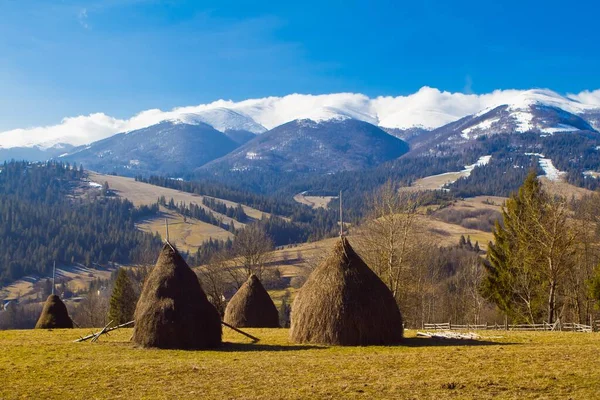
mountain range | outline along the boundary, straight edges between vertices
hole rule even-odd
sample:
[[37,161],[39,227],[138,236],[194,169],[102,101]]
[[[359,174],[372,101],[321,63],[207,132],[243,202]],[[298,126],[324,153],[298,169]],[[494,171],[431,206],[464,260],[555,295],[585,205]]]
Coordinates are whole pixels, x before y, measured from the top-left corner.
[[219,100],[212,103],[176,108],[170,111],[155,109],[145,110],[127,119],[120,119],[101,113],[65,118],[58,124],[0,132],[0,148],[29,147],[35,146],[44,149],[61,143],[75,146],[84,145],[123,132],[127,132],[151,126],[163,121],[204,122],[220,131],[231,130],[242,130],[258,134],[293,120],[310,118],[316,121],[341,116],[361,120],[383,128],[396,129],[400,131],[419,129],[432,130],[456,121],[466,116],[503,105],[537,102],[559,108],[571,113],[582,116],[590,115],[598,129],[600,102],[600,90],[564,95],[545,89],[519,90],[499,90],[481,95],[445,92],[434,88],[424,87],[415,93],[404,96],[382,96],[371,98],[361,94],[343,93],[320,95],[293,94],[281,97],[272,97],[239,101]]
[[[221,101],[201,106],[180,108],[169,112],[151,110],[141,113],[127,121],[113,121],[111,125],[123,127],[123,131],[95,141],[80,143],[87,137],[85,133],[72,132],[63,136],[53,131],[51,138],[40,138],[40,132],[23,130],[0,133],[0,157],[39,160],[54,158],[80,163],[89,169],[126,175],[189,175],[199,171],[205,173],[254,171],[323,174],[371,168],[399,157],[444,156],[473,152],[471,159],[486,155],[487,147],[481,145],[482,139],[512,135],[533,135],[534,141],[528,136],[527,151],[533,153],[536,148],[547,146],[547,138],[559,134],[586,134],[585,145],[598,153],[597,131],[600,127],[600,91],[564,96],[548,90],[500,91],[485,95],[451,94],[425,87],[412,96],[370,99],[363,95],[343,94],[314,96],[298,95],[244,101],[236,103]],[[524,143],[512,141],[513,151],[524,153]],[[587,158],[581,165],[594,170],[600,169]]]

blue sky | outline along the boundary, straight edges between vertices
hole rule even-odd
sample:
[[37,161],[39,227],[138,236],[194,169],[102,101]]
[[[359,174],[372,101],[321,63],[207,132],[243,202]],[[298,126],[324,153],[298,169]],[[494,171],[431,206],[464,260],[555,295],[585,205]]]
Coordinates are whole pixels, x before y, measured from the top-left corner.
[[235,100],[293,93],[361,92],[370,96],[409,94],[426,85],[450,91],[482,93],[497,89],[545,87],[563,93],[600,88],[600,34],[597,28],[600,7],[596,2],[514,1],[490,2],[398,1],[196,1],[123,0],[74,1],[0,0],[0,130],[58,123],[62,117],[102,112],[122,119],[147,108],[169,109],[176,106],[197,104],[222,98]]

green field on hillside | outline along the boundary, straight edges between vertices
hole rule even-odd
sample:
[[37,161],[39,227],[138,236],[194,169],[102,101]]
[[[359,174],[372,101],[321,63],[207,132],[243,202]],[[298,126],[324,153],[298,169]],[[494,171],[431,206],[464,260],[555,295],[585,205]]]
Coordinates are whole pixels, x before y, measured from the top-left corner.
[[416,338],[414,330],[408,332],[404,345],[392,347],[330,347],[293,345],[288,342],[288,329],[247,329],[262,340],[257,344],[248,343],[245,338],[225,328],[225,344],[221,349],[209,351],[146,350],[134,347],[129,341],[132,329],[125,329],[103,336],[98,343],[72,343],[78,336],[88,334],[89,330],[25,331],[0,331],[0,399],[25,398],[136,398],[269,399],[340,398],[407,398],[411,399],[468,398],[538,398],[585,399],[598,398],[600,391],[600,334],[551,332],[528,333],[504,332],[480,332],[489,338],[478,341],[450,341]]

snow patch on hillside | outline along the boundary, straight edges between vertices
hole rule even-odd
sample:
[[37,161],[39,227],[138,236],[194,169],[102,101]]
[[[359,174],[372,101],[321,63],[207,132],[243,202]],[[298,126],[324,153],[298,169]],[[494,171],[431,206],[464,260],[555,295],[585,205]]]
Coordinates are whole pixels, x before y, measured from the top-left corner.
[[559,124],[555,127],[553,127],[540,129],[541,132],[544,133],[552,135],[552,134],[562,132],[569,132],[578,131],[579,129],[575,127],[569,125],[563,124]]
[[485,120],[479,123],[468,128],[463,129],[461,135],[464,139],[469,139],[473,137],[471,134],[473,131],[484,130],[491,128],[493,124],[499,121],[499,118],[495,118],[493,119]]
[[533,123],[533,116],[530,112],[523,110],[513,111],[515,110],[510,108],[508,109],[514,112],[512,114],[515,120],[517,126],[516,131],[521,133],[526,132],[533,130],[536,127]]
[[489,164],[492,157],[490,154],[479,158],[475,163],[465,166],[463,170],[460,171],[450,172],[430,176],[420,179],[415,186],[423,188],[449,190],[445,187],[455,182],[462,177],[469,177],[475,168]]
[[547,178],[552,181],[557,181],[561,180],[562,176],[566,174],[566,172],[560,171],[554,166],[552,160],[547,158],[539,158],[539,165],[544,171]]
[[524,153],[525,155],[530,156],[534,156],[539,158],[538,162],[540,167],[544,171],[546,178],[552,181],[561,181],[566,172],[558,170],[554,165],[551,159],[544,156],[544,154],[538,153]]
[[491,155],[487,155],[481,157],[473,164],[465,166],[465,169],[461,171],[462,173],[466,174],[465,176],[469,177],[471,173],[475,167],[478,167],[488,165],[490,161],[492,156]]

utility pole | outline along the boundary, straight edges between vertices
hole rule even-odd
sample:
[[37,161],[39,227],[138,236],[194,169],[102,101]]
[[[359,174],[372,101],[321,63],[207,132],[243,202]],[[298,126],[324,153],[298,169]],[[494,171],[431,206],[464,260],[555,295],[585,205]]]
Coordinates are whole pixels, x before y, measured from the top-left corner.
[[166,232],[166,242],[169,243],[169,233],[168,224],[168,220],[169,219],[165,218]]
[[341,189],[339,194],[340,212],[340,236],[343,236],[344,234],[343,214],[342,192]]

